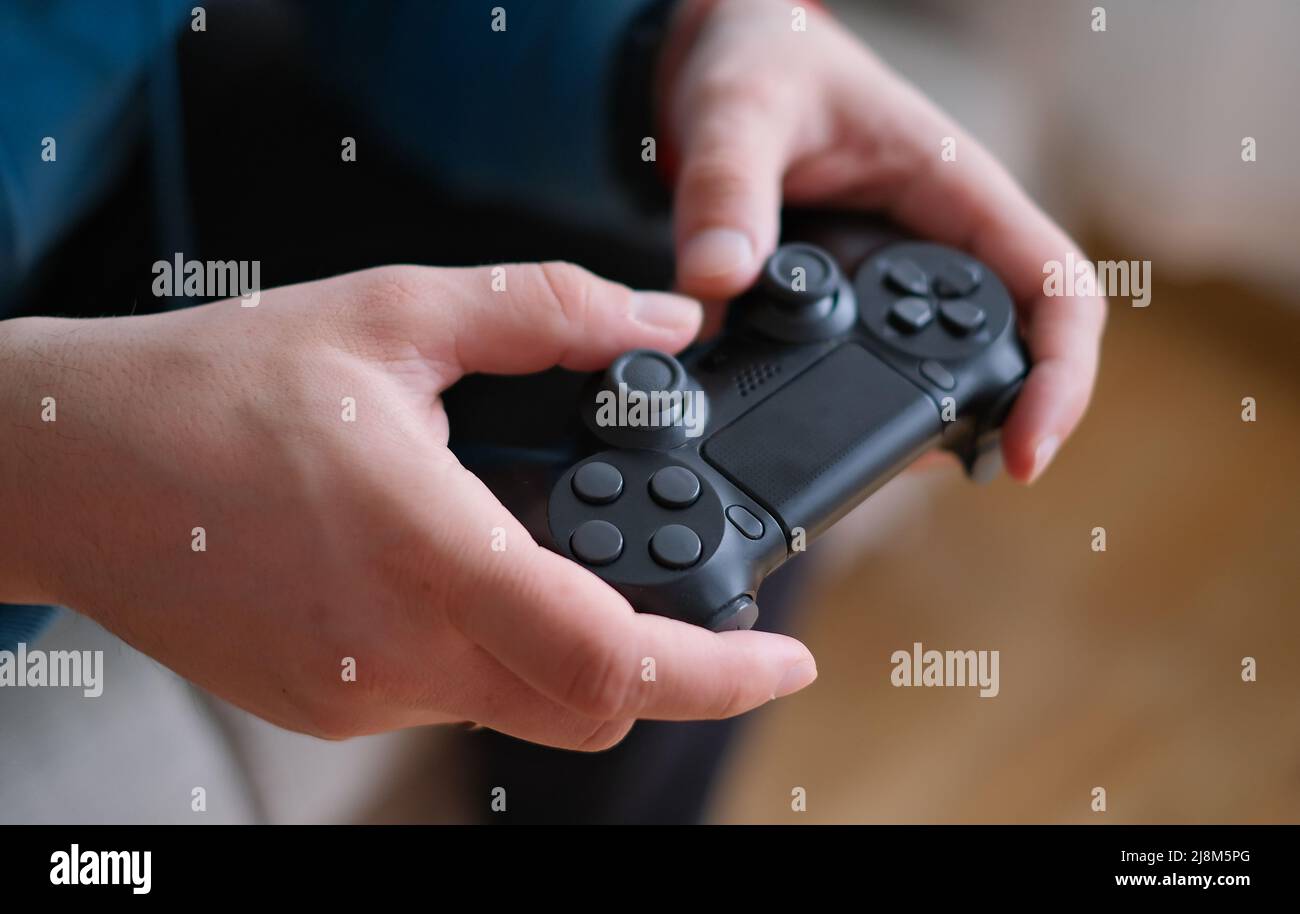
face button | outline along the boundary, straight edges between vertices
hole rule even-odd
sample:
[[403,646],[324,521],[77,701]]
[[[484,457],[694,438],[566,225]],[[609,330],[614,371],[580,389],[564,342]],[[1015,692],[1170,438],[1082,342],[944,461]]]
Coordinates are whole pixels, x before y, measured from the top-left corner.
[[815,305],[833,295],[839,287],[840,277],[838,268],[831,256],[821,248],[808,244],[785,244],[778,248],[765,263],[761,279],[763,291],[783,306],[798,310]]
[[701,489],[699,480],[693,472],[681,466],[669,466],[656,471],[651,478],[649,486],[652,497],[661,505],[668,508],[685,508],[694,503],[699,496]]
[[985,312],[977,306],[965,300],[953,300],[944,302],[940,307],[940,314],[946,325],[959,335],[965,335],[978,330],[985,322]]
[[726,509],[726,517],[740,532],[748,538],[754,540],[761,539],[764,533],[764,526],[760,519],[741,505],[733,505]]
[[921,363],[920,370],[923,376],[939,387],[945,390],[952,390],[956,385],[955,378],[942,364],[934,360],[926,360]]
[[937,271],[934,281],[934,289],[936,294],[943,298],[956,298],[968,296],[975,292],[982,279],[982,271],[978,265],[970,263],[947,263]]
[[619,529],[612,524],[602,520],[588,520],[579,526],[573,533],[570,540],[571,550],[580,561],[590,565],[606,565],[617,559],[621,554],[623,546],[623,538]]
[[929,291],[929,281],[924,271],[913,261],[905,259],[899,259],[891,262],[886,271],[886,281],[898,291],[924,297]]
[[682,569],[690,567],[699,560],[702,550],[701,542],[697,534],[686,526],[673,524],[662,527],[652,536],[649,547],[652,558],[661,566],[672,569]]
[[572,479],[572,487],[575,494],[584,502],[594,505],[609,504],[616,500],[623,490],[623,478],[619,470],[609,463],[597,461],[585,464],[577,470]]
[[898,300],[891,309],[889,315],[890,322],[898,329],[906,333],[914,333],[919,331],[929,324],[933,318],[933,311],[929,303],[926,299],[918,297],[907,297]]

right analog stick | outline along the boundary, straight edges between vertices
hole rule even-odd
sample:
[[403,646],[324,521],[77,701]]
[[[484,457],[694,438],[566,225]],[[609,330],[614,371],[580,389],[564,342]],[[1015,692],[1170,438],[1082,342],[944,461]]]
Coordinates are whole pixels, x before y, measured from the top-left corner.
[[834,259],[823,249],[812,244],[795,243],[782,245],[766,260],[748,307],[746,318],[748,325],[768,338],[783,342],[800,343],[829,339],[848,330],[854,323],[857,315],[855,299]]

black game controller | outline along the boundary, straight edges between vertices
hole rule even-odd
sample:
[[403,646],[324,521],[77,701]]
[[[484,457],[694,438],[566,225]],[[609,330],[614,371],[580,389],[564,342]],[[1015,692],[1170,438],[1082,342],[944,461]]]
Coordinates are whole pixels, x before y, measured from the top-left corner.
[[936,446],[955,452],[973,478],[984,480],[1000,472],[1000,429],[1030,366],[1017,332],[1012,299],[996,274],[970,256],[938,244],[907,239],[863,221],[830,216],[786,224],[785,241],[765,264],[759,283],[730,306],[728,327],[719,339],[675,357],[645,349],[624,354],[602,375],[583,381],[574,407],[583,427],[574,450],[552,452],[552,471],[522,494],[520,516],[542,543],[590,569],[622,593],[635,608],[718,630],[751,628],[758,616],[756,593],[766,576],[924,452]]

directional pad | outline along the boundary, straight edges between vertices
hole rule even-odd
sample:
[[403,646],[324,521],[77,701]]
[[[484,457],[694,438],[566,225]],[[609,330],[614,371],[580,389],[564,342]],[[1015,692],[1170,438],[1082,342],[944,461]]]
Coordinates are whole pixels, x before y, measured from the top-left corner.
[[886,281],[897,290],[901,292],[919,296],[926,296],[929,292],[929,280],[924,270],[911,260],[905,259],[898,259],[890,263],[886,273]]
[[923,298],[912,296],[900,299],[891,308],[889,316],[891,323],[900,330],[906,333],[916,333],[925,327],[933,320],[934,314],[929,301]]
[[934,281],[934,292],[942,298],[958,298],[970,296],[977,290],[982,279],[982,272],[978,264],[954,262],[943,265],[936,273]]
[[964,335],[977,331],[984,325],[986,318],[984,310],[968,301],[959,299],[944,302],[940,307],[940,314],[945,324],[953,331],[959,335]]

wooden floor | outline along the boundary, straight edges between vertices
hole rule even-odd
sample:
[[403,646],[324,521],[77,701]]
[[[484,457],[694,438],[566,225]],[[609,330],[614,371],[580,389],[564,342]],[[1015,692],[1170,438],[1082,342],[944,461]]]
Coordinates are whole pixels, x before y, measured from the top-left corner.
[[[1112,306],[1099,389],[1083,426],[1044,479],[1027,490],[1002,480],[981,489],[947,469],[890,483],[917,490],[887,536],[868,547],[835,543],[860,552],[810,594],[799,632],[819,659],[820,678],[808,691],[758,711],[712,812],[719,822],[1300,822],[1300,353],[1300,308],[1283,309],[1266,295],[1227,285],[1186,287],[1160,283],[1159,271],[1148,309]],[[974,689],[892,687],[890,655],[919,641],[929,649],[999,649],[1001,690],[996,698],[980,699]],[[1241,421],[1241,399],[1257,398],[1258,422]],[[1258,682],[1242,682],[1242,659],[1257,659]],[[1093,552],[1091,530],[1106,527],[1107,552]],[[795,786],[807,791],[807,812],[790,810]],[[1092,791],[1106,789],[1106,812],[1092,812]]]

